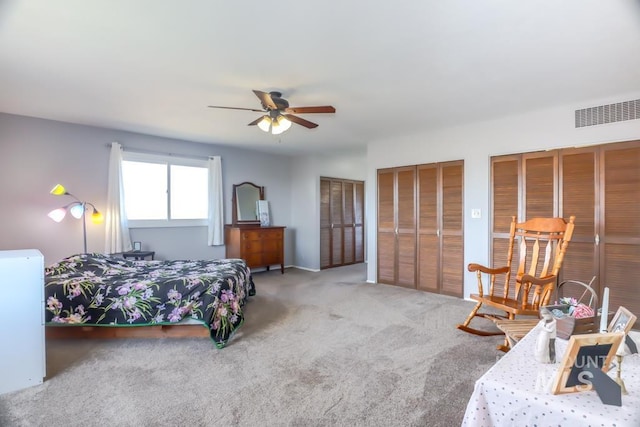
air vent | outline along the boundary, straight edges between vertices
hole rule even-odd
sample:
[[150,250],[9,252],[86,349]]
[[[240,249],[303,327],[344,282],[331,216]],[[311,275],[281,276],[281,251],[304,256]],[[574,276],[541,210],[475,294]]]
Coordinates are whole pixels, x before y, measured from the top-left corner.
[[640,99],[582,109],[575,111],[575,127],[577,128],[616,122],[631,120],[636,119],[640,119]]

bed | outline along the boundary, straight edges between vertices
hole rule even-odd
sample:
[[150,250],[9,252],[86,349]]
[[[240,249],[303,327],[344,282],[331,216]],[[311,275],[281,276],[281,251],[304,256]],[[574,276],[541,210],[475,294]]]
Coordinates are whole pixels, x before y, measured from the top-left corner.
[[[249,296],[255,294],[255,287],[249,269],[242,259],[168,261],[134,261],[94,253],[71,256],[45,268],[45,320],[47,328],[47,336],[61,337],[84,331],[101,337],[130,336],[148,336],[142,330],[156,329],[162,331],[161,336],[172,336],[181,335],[174,327],[188,321],[201,325],[198,329],[200,336],[204,330],[218,348],[223,348],[235,332],[244,322],[244,307]],[[186,326],[192,330],[197,326]]]

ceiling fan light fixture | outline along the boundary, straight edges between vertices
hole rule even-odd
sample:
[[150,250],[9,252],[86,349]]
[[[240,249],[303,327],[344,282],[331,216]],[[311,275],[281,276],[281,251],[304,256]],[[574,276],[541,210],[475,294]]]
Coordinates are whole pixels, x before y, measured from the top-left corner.
[[271,131],[272,134],[274,135],[278,135],[284,132],[284,127],[279,125],[278,121],[277,120],[273,120]]
[[292,123],[292,122],[282,115],[277,118],[277,122],[278,122],[280,128],[282,128],[282,132],[286,131],[291,127]]
[[261,130],[265,132],[269,132],[272,123],[271,119],[268,115],[264,115],[261,120],[257,123],[257,125]]

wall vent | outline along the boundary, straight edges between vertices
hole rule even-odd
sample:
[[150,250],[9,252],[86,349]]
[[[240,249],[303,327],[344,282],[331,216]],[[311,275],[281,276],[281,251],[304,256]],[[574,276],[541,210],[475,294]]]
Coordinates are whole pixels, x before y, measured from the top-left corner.
[[640,119],[640,99],[582,109],[575,111],[575,127],[577,128],[629,120]]

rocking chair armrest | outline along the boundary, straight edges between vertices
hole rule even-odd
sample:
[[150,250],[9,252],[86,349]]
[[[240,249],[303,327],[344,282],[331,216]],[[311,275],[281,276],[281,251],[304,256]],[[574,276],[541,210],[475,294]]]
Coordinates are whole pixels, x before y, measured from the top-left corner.
[[509,267],[491,268],[478,264],[474,263],[470,263],[468,266],[468,271],[472,272],[476,272],[479,271],[483,273],[490,274],[504,274],[508,272],[509,271]]
[[544,285],[548,284],[553,283],[557,280],[557,275],[550,275],[542,277],[537,277],[525,274],[518,280],[522,283],[530,283],[534,285]]

